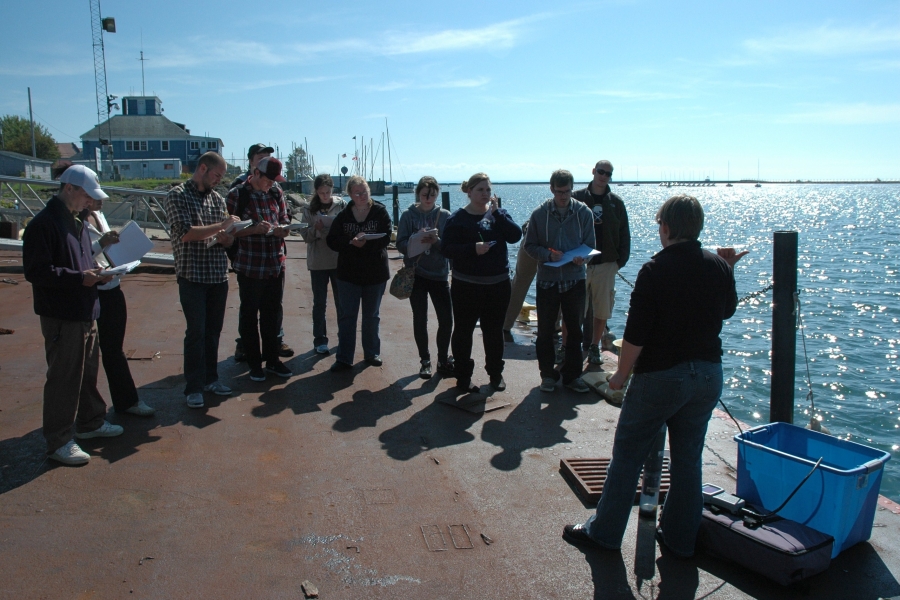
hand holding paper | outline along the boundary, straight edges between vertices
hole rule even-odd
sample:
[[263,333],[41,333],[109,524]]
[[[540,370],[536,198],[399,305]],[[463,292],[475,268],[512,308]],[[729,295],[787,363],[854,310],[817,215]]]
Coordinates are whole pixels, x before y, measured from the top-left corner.
[[563,253],[561,259],[555,261],[545,262],[543,266],[560,267],[573,261],[577,256],[585,259],[601,253],[599,251],[590,247],[583,243],[580,247]]

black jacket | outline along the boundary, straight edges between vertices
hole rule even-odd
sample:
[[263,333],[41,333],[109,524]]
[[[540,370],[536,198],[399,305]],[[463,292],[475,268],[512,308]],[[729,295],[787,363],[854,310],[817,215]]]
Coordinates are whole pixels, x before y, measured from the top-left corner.
[[604,193],[599,195],[592,192],[590,184],[585,188],[572,193],[574,198],[586,204],[593,211],[595,218],[595,225],[596,249],[600,250],[601,254],[593,258],[589,264],[597,264],[611,262],[616,262],[620,270],[630,258],[631,242],[630,230],[627,212],[623,201],[607,187]]
[[[372,285],[387,281],[390,277],[387,254],[387,247],[391,240],[391,219],[385,206],[374,200],[365,221],[357,222],[352,212],[352,201],[335,217],[326,240],[328,247],[338,253],[337,278],[358,285]],[[386,233],[382,238],[369,240],[359,249],[349,242],[361,231],[369,233]]]
[[93,321],[100,315],[97,286],[85,287],[83,271],[95,268],[90,238],[87,228],[79,225],[64,203],[57,196],[53,196],[44,208],[30,221],[23,234],[23,261],[25,278],[32,283],[34,311],[38,315],[70,321]]

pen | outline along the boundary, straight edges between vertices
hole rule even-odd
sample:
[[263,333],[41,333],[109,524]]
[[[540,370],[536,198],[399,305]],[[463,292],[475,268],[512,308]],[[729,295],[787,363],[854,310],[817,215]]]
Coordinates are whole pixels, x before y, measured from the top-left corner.
[[479,233],[479,238],[480,238],[483,243],[484,241],[483,237],[481,233]]

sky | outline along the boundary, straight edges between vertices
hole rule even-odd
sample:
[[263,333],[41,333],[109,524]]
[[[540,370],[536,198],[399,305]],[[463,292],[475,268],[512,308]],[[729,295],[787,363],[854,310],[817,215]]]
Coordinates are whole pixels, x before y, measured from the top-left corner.
[[[295,143],[307,146],[318,171],[336,174],[363,142],[375,141],[375,178],[381,178],[385,122],[391,137],[391,164],[385,162],[384,178],[402,182],[429,175],[454,183],[482,170],[495,181],[548,181],[551,171],[563,167],[585,182],[595,161],[610,159],[617,180],[720,179],[811,180],[900,179],[900,4],[896,0],[849,3],[830,0],[778,2],[533,1],[376,2],[195,2],[102,0],[102,16],[116,19],[117,33],[104,35],[109,93],[119,96],[142,94],[140,51],[143,47],[146,94],[160,97],[166,116],[197,133],[222,138],[225,158],[242,159],[251,143],[268,143],[287,156]],[[0,114],[28,115],[27,90],[30,86],[35,117],[58,141],[77,142],[97,121],[89,0],[45,0],[4,7],[0,28]]]

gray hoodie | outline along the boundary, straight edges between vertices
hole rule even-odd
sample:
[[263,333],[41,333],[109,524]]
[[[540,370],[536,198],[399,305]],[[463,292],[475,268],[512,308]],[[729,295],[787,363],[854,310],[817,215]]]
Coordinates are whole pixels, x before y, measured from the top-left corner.
[[432,280],[441,281],[447,281],[449,274],[449,260],[440,253],[441,244],[440,240],[422,254],[411,258],[407,258],[409,240],[412,235],[424,228],[437,228],[439,238],[443,236],[445,226],[450,213],[436,204],[430,212],[423,212],[416,204],[412,204],[401,215],[397,231],[396,246],[399,252],[404,255],[404,266],[411,266],[416,265],[416,275]]
[[566,252],[585,244],[594,249],[595,243],[594,220],[592,211],[582,202],[572,199],[565,217],[561,219],[556,211],[555,203],[552,198],[542,203],[531,215],[524,243],[526,253],[539,262],[537,274],[537,281],[553,282],[572,281],[585,279],[585,265],[577,266],[571,262],[560,267],[548,267],[543,264],[550,261],[550,249]]

